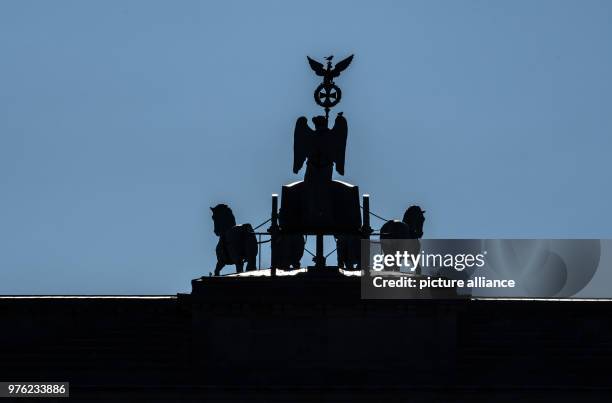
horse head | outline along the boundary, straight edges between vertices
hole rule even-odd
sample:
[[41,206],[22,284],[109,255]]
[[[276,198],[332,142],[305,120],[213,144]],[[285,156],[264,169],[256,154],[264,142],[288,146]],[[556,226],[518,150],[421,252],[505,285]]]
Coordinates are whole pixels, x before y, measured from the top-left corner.
[[230,207],[225,204],[219,204],[214,207],[210,207],[212,213],[212,217],[214,224],[214,231],[215,235],[220,236],[228,230],[236,225],[236,221],[232,211]]
[[414,238],[412,239],[418,239],[422,238],[423,234],[423,226],[425,219],[424,215],[425,211],[421,210],[420,206],[413,205],[408,208],[405,213],[403,217],[403,222],[408,225],[410,233]]

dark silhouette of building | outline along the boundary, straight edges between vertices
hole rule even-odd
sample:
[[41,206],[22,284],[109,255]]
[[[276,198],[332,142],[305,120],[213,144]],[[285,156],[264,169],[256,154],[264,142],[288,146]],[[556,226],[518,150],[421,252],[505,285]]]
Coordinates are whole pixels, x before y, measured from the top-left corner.
[[[72,400],[79,401],[178,401],[378,401],[389,400],[418,402],[441,401],[487,402],[544,401],[572,402],[609,401],[612,396],[608,367],[612,357],[612,301],[454,298],[452,290],[442,290],[432,299],[361,299],[361,276],[325,265],[322,237],[327,234],[338,237],[345,266],[360,261],[349,241],[372,235],[369,220],[369,198],[364,196],[361,216],[358,187],[331,179],[333,165],[343,175],[348,123],[340,113],[332,130],[328,128],[329,109],[338,103],[342,93],[332,80],[351,64],[352,56],[332,66],[330,56],[326,67],[309,58],[310,66],[324,79],[315,92],[316,103],[325,108],[325,116],[315,118],[315,130],[309,129],[303,117],[296,124],[295,171],[307,161],[305,180],[284,187],[279,213],[277,196],[273,196],[269,231],[273,263],[271,269],[241,271],[246,261],[248,269],[254,269],[258,243],[250,224],[238,225],[228,205],[213,207],[214,231],[218,235],[216,275],[227,264],[236,264],[237,275],[205,277],[192,281],[192,293],[174,296],[74,297],[0,297],[0,381],[69,381]],[[423,210],[413,206],[402,221],[390,221],[380,235],[392,239],[418,239],[423,235]],[[317,235],[316,266],[310,270],[296,269],[304,249],[303,234]]]
[[612,395],[607,367],[612,356],[612,301],[496,300],[360,300],[360,279],[325,272],[315,275],[264,277],[249,276],[250,272],[232,276],[203,278],[193,281],[193,294],[155,297],[0,297],[0,379],[7,381],[71,381],[71,397],[74,401],[93,399],[104,401],[141,398],[150,401],[174,401],[182,399],[222,401],[320,400],[325,401],[380,401],[394,396],[402,401],[464,401],[468,402],[541,401],[575,402],[608,401]]

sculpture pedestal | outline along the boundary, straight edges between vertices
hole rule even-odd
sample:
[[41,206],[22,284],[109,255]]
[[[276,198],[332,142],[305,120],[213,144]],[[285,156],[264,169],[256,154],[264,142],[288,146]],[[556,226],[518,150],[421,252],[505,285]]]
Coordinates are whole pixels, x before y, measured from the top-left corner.
[[193,338],[200,343],[201,349],[195,360],[206,364],[197,372],[202,378],[215,385],[267,385],[301,387],[341,387],[366,384],[379,386],[419,384],[437,377],[444,379],[455,372],[456,315],[465,300],[361,300],[360,275],[327,268],[323,270],[278,272],[276,277],[264,276],[270,272],[262,270],[261,276],[256,276],[257,271],[229,276],[204,278],[192,282]]

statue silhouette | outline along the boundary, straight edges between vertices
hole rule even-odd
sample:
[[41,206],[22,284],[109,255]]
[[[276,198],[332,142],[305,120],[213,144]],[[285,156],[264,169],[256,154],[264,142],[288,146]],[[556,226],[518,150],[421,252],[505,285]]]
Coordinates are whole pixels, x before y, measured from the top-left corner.
[[385,223],[380,230],[381,234],[381,239],[418,239],[423,237],[423,226],[425,219],[424,215],[425,211],[420,208],[420,206],[413,205],[405,211],[402,221],[394,220],[390,220]]
[[361,265],[361,244],[362,236],[350,234],[348,235],[336,235],[336,250],[338,267],[347,270],[351,270],[358,269]]
[[[420,242],[417,240],[423,237],[423,227],[425,219],[424,212],[419,206],[413,205],[405,211],[402,221],[394,220],[387,221],[381,228],[380,232],[381,246],[384,254],[394,254],[399,251],[403,253],[405,251],[412,254],[418,254],[420,251]],[[415,274],[420,274],[420,268],[416,268]],[[413,240],[413,242],[406,241]]]
[[336,170],[340,175],[344,175],[345,152],[348,129],[347,122],[341,111],[336,117],[334,127],[329,130],[326,116],[316,116],[312,120],[316,130],[312,130],[307,123],[307,118],[302,116],[297,120],[294,132],[294,155],[293,172],[297,174],[302,167],[306,159],[308,159],[304,180],[313,184],[331,181],[334,162],[336,166]]
[[297,119],[294,131],[294,149],[293,172],[297,174],[306,163],[305,180],[283,186],[282,203],[280,213],[280,225],[283,231],[317,234],[331,234],[347,232],[358,232],[361,224],[358,190],[357,186],[332,179],[334,167],[340,175],[344,175],[346,142],[348,133],[348,124],[342,113],[338,113],[332,128],[328,128],[328,119],[324,116],[317,116],[312,119],[314,130],[308,126],[307,118],[303,116]]
[[328,128],[327,119],[323,116],[313,117],[314,130],[308,126],[306,117],[298,117],[294,132],[294,151],[293,172],[297,174],[306,162],[306,170],[303,182],[298,182],[284,187],[281,212],[281,228],[305,232],[320,232],[333,233],[348,229],[357,230],[360,225],[358,191],[357,187],[332,179],[334,167],[339,174],[344,175],[346,141],[348,132],[347,121],[340,112],[335,119],[333,128]]
[[281,234],[273,240],[271,259],[271,267],[272,267],[284,270],[296,269],[300,269],[300,262],[303,256],[305,247],[305,237],[299,234]]
[[314,60],[308,56],[307,57],[310,66],[316,75],[320,76],[324,78],[323,84],[333,84],[333,79],[339,76],[341,72],[345,70],[349,66],[353,59],[354,55],[350,55],[350,56],[337,63],[333,69],[331,67],[331,62],[333,59],[333,55],[324,58],[327,62],[327,66],[325,66],[321,63]]
[[334,83],[334,78],[338,77],[350,64],[353,59],[353,55],[351,55],[336,64],[334,68],[332,68],[332,63],[333,55],[325,58],[327,62],[325,66],[321,63],[314,60],[307,56],[308,61],[311,68],[317,75],[323,77],[323,81],[314,91],[314,101],[325,110],[325,118],[328,118],[330,109],[335,106],[340,102],[342,95],[340,88]]
[[234,264],[238,273],[243,272],[243,267],[245,260],[247,263],[247,270],[256,270],[257,241],[251,225],[247,223],[240,225],[236,225],[236,221],[232,211],[226,204],[219,204],[211,208],[214,225],[214,232],[219,238],[216,248],[217,262],[214,274],[218,276],[221,270],[225,265]]

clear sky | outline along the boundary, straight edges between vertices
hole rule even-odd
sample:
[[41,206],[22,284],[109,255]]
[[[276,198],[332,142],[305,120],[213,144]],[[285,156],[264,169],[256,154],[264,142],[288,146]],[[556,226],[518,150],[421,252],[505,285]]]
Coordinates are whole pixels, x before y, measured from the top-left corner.
[[350,125],[345,179],[371,194],[371,210],[387,218],[400,218],[409,204],[420,204],[427,212],[425,237],[612,238],[612,191],[610,187],[612,132],[612,2],[606,0],[452,1],[128,1],[52,1],[4,0],[0,6],[0,294],[171,294],[190,290],[190,280],[213,270],[215,238],[208,206],[228,202],[239,221],[257,225],[269,216],[271,192],[280,192],[281,185],[301,178],[291,173],[292,130],[297,116],[319,114],[311,95],[319,80],[307,66],[305,55],[320,59],[332,53],[338,59],[355,52],[354,64],[337,80],[345,96],[336,111],[344,111]]

